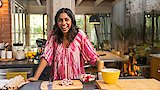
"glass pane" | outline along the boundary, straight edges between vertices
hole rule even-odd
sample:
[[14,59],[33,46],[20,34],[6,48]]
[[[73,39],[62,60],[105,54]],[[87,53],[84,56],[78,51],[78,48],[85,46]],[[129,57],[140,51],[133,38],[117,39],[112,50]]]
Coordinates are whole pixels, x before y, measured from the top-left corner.
[[30,44],[31,46],[36,45],[36,40],[39,38],[43,38],[43,34],[30,34]]
[[77,26],[81,29],[84,30],[84,15],[75,15],[76,21]]
[[22,32],[22,15],[23,14],[19,13],[19,24],[20,32]]
[[23,43],[23,39],[22,41],[23,36],[21,32],[19,37],[20,39],[19,38],[20,41],[18,42]]
[[19,14],[15,13],[15,29],[17,33],[18,31],[18,26],[19,28],[18,19],[18,15]]
[[146,27],[145,34],[146,32],[145,36],[146,34],[146,40],[152,41],[151,40],[151,36],[152,38],[151,34],[152,26],[152,17],[151,19],[150,15],[146,15],[145,18],[146,16]]
[[47,15],[44,15],[44,39],[47,39]]
[[[45,39],[47,38],[47,36],[45,33],[46,33],[47,27],[47,15],[44,16],[44,24],[43,21],[43,14],[31,14],[30,17],[30,44],[31,46],[35,46],[36,45],[36,41],[38,38]],[[43,26],[44,26],[44,30],[43,30]],[[43,34],[43,31],[45,32]],[[45,34],[46,35],[42,35],[44,34]]]
[[43,15],[42,14],[38,15],[34,14],[31,14],[30,17],[30,25],[31,29],[30,33],[43,33]]
[[20,7],[18,3],[17,5],[17,2],[12,1],[15,3],[10,5],[15,5],[10,7],[12,7],[12,43],[18,43],[19,42],[24,43],[25,41],[24,42],[25,38],[24,40],[25,36],[24,34],[25,26],[25,17],[22,16],[26,14],[23,12],[23,8],[21,6]]
[[17,36],[18,38],[18,33],[15,33],[16,38],[15,39],[16,42],[14,43],[18,43],[18,39]]
[[[91,33],[93,34],[93,33],[96,34],[95,32],[95,27],[94,27],[94,24],[91,24],[89,23],[89,19],[91,15],[86,15],[86,33],[88,35],[88,37],[92,42],[97,42],[97,41],[95,41],[96,39],[95,38],[96,38],[96,35],[94,35],[94,37],[91,37]],[[92,36],[93,36],[93,35]]]

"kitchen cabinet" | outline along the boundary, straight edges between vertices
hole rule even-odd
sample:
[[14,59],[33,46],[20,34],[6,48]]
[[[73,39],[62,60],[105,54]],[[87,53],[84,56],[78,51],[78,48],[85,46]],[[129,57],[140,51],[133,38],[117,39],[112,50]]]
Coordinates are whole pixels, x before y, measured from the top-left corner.
[[14,61],[1,61],[0,64],[0,79],[2,79],[6,78],[6,77],[9,71],[10,72],[16,72],[14,73],[19,72],[26,72],[27,73],[27,77],[33,76],[34,71],[33,71],[35,66],[37,66],[37,64],[35,64],[32,62],[28,62],[28,60],[19,60],[21,61],[16,60]]
[[152,78],[156,78],[154,79],[160,80],[160,71],[159,73],[160,67],[160,57],[155,55],[156,56],[151,56],[150,59],[150,77]]
[[[38,67],[39,63],[34,62],[30,62],[27,60],[16,60],[14,61],[8,61],[10,62],[5,61],[1,61],[0,64],[0,79],[2,79],[6,78],[8,72],[16,72],[14,73],[19,72],[27,72],[27,78],[30,77],[32,77],[35,73]],[[50,75],[50,68],[48,65],[44,70],[39,79],[40,80],[48,80]]]

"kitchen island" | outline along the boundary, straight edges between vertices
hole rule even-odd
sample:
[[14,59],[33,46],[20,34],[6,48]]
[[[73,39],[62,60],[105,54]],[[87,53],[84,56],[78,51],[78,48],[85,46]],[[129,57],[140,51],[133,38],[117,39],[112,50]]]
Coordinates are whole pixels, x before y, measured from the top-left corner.
[[[21,87],[20,90],[40,90],[41,84],[43,81],[39,80],[40,81],[32,82],[31,82]],[[99,88],[96,86],[96,82],[91,82],[83,84],[83,89],[81,90],[94,90]],[[62,90],[63,90],[63,89],[62,88]]]
[[[25,68],[23,69],[27,68],[35,68],[36,71],[36,69],[38,65],[38,63],[36,62],[30,62],[26,60],[20,60],[22,61],[18,61],[4,62],[0,62],[0,66],[1,70],[0,71],[4,69],[14,68],[15,70],[15,68],[18,69],[16,68],[20,69]],[[98,80],[88,83],[84,83],[83,86],[83,90],[91,90],[100,89],[100,88],[102,89],[103,87],[98,85],[97,82],[100,83],[101,83],[106,86],[109,86],[105,84],[104,83],[102,80],[102,78],[99,78]],[[44,80],[40,79],[42,80],[39,80],[35,82],[31,82],[27,84],[22,86],[20,89],[21,90],[40,90],[40,86],[43,80],[45,81],[47,80],[42,79]],[[128,80],[133,80],[134,82],[135,78],[130,78],[120,77],[120,80],[127,80],[128,83]],[[148,81],[151,79],[143,79],[145,78],[141,79],[139,78],[136,80],[140,80],[144,81],[142,80],[148,80]],[[159,87],[160,85],[156,86],[153,87],[159,88],[157,89],[160,90]],[[155,85],[160,84],[159,81],[157,84],[153,84]],[[135,84],[135,86],[136,84],[139,85],[139,83],[137,83]],[[34,72],[36,72],[32,69],[34,74]],[[134,84],[134,83],[132,81],[132,84]],[[113,86],[115,85],[111,85],[111,87]],[[155,88],[154,90],[156,90]]]
[[[103,82],[105,81],[101,80],[96,80],[89,83],[83,83],[83,87],[82,90],[99,90],[97,89],[104,90],[160,90],[160,81],[159,81],[155,79],[135,79],[131,78],[133,79],[120,79],[114,84],[107,84]],[[40,90],[41,86],[41,83],[44,81],[39,81],[35,82],[31,82],[21,87],[20,90]]]
[[155,79],[120,79],[116,82],[118,83],[112,84],[107,84],[102,81],[104,80],[96,80],[96,83],[99,88],[99,89],[106,90],[160,90],[160,81],[159,81]]
[[[39,64],[39,60],[35,60],[32,62],[28,61],[30,60],[24,59],[26,60],[22,60],[6,61],[0,61],[0,78],[4,78],[6,77],[6,73],[9,72],[27,72],[28,74],[27,78],[28,77],[29,77],[33,76],[36,71],[37,68]],[[98,51],[96,52],[100,55],[100,59],[104,61],[106,63],[111,62],[115,62],[113,63],[117,62],[118,64],[124,64],[122,63],[127,62],[127,60],[123,58],[113,54],[107,51]],[[48,65],[48,68],[47,66],[42,74],[41,73],[40,80],[48,80],[49,76],[49,72],[50,68]],[[97,72],[96,68],[92,69],[88,68],[87,67],[86,72],[93,72],[93,73]],[[122,72],[123,70],[123,65],[122,66]]]

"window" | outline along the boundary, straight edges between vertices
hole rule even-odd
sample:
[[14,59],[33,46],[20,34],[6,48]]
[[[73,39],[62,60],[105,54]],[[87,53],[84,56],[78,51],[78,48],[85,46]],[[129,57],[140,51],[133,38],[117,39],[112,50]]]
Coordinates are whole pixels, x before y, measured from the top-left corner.
[[29,40],[30,42],[30,46],[35,47],[36,45],[36,41],[38,38],[43,39],[47,39],[46,31],[47,29],[47,15],[39,14],[30,14],[30,31],[29,36],[30,34],[29,38],[30,36]]
[[90,41],[95,43],[95,45],[97,41],[96,37],[97,39],[95,32],[95,30],[94,25],[89,23],[89,17],[92,15],[75,15],[76,19],[76,23],[78,27],[84,31],[87,35]]
[[[111,39],[111,21],[110,14],[99,14],[100,18],[100,24],[98,25],[96,25],[89,23],[89,19],[91,15],[75,15],[76,17],[76,22],[77,26],[83,30],[84,30],[88,37],[91,42],[95,44],[94,45],[100,44],[99,45],[103,43],[104,40],[108,40],[110,43]],[[97,36],[98,34],[98,38],[97,40]]]
[[146,14],[145,17],[145,38],[146,42],[155,43],[153,42],[158,42],[159,44],[160,38],[160,33],[159,35],[160,31],[160,27],[159,29],[160,23],[160,15],[158,14],[153,15],[151,14]]
[[14,0],[10,3],[13,3],[11,4],[12,8],[12,43],[23,43],[25,46],[25,38],[26,40],[25,35],[25,12],[23,11],[25,11],[23,7],[15,1]]

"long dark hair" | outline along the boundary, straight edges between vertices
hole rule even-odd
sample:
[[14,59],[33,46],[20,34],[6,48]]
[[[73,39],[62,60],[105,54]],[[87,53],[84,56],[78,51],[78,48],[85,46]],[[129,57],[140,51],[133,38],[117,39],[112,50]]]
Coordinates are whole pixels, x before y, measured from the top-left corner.
[[71,10],[68,8],[62,8],[56,13],[55,18],[55,24],[53,28],[54,32],[51,34],[54,35],[57,43],[61,44],[63,41],[63,37],[64,37],[63,33],[58,26],[57,22],[58,24],[58,19],[60,14],[65,12],[71,19],[72,20],[72,24],[70,30],[66,33],[68,33],[67,40],[71,43],[74,39],[78,32],[78,28],[79,29],[76,25],[76,22],[75,17]]

